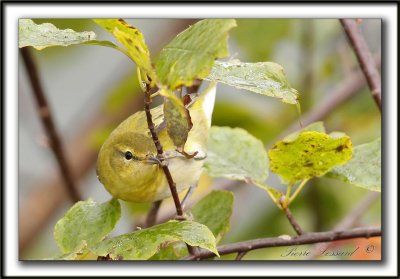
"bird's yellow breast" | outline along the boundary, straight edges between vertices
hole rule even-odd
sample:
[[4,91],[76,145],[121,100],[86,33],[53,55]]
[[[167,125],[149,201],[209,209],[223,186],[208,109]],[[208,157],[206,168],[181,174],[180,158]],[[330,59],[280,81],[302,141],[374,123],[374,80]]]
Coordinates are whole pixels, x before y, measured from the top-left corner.
[[[100,149],[96,169],[99,179],[113,197],[132,202],[153,202],[171,196],[168,184],[162,169],[158,164],[150,164],[145,162],[144,158],[149,155],[156,156],[156,150],[148,129],[145,112],[141,111],[131,116],[124,121],[113,131]],[[210,110],[205,110],[204,105],[207,98],[215,98],[215,86],[208,89],[205,96],[203,96],[189,108],[193,126],[188,135],[184,150],[187,154],[199,153],[195,156],[201,159],[189,159],[176,152],[174,145],[165,128],[159,129],[158,136],[166,155],[170,171],[179,192],[180,192],[195,184],[200,177],[207,150],[208,135],[211,122]],[[161,127],[163,120],[163,109],[162,105],[151,110],[155,127]],[[126,156],[127,152],[131,152],[132,158],[128,160]],[[214,91],[210,93],[210,89]]]

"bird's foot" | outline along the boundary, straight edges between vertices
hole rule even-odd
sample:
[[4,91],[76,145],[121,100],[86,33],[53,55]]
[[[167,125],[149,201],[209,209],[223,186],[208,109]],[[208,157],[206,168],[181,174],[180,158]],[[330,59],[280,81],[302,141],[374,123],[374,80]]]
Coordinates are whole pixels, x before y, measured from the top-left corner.
[[185,157],[187,159],[191,159],[195,157],[198,153],[198,151],[193,152],[195,153],[190,154],[184,151],[183,147],[179,147],[174,150],[179,153]]

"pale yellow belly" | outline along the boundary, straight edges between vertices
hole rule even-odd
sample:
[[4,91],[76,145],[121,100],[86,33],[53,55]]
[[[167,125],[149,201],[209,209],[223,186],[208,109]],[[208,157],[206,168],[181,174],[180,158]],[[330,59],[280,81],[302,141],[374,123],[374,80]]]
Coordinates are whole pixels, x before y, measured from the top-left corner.
[[[205,160],[197,160],[191,159],[189,160],[181,158],[174,158],[169,160],[168,166],[171,173],[173,179],[176,185],[178,193],[179,193],[187,189],[191,186],[194,186],[198,181],[202,172],[202,167]],[[157,200],[163,199],[171,196],[170,188],[164,174],[164,178],[162,181],[162,185],[157,193],[154,199]]]

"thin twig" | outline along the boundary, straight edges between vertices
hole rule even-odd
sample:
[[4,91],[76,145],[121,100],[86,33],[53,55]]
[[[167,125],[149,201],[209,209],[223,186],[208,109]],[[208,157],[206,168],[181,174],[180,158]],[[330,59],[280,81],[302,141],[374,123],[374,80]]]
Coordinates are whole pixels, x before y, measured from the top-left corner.
[[[217,247],[218,253],[222,255],[233,253],[247,252],[250,251],[263,248],[275,247],[290,246],[326,242],[330,242],[340,240],[359,238],[368,238],[377,236],[381,236],[381,227],[367,227],[365,228],[358,228],[349,230],[337,231],[319,232],[309,233],[287,239],[278,237],[274,238],[269,238],[257,239],[234,243],[224,245]],[[215,257],[215,254],[207,250],[202,250],[196,255],[196,259],[205,259]],[[193,260],[195,256],[189,256],[182,259],[186,260]]]
[[340,19],[340,21],[352,47],[356,55],[358,61],[367,81],[369,87],[372,95],[379,109],[381,110],[381,81],[380,76],[375,65],[374,60],[367,44],[356,23],[354,19]]
[[235,258],[235,261],[239,261],[243,259],[242,258],[247,254],[247,251],[243,251],[245,252],[239,252]]
[[162,200],[154,202],[153,202],[152,206],[146,218],[146,227],[148,228],[153,226],[154,225],[155,225],[157,217],[157,214],[162,203]]
[[190,246],[190,245],[186,243],[187,248],[190,255],[194,257],[193,260],[197,260],[198,259],[197,256],[198,255],[200,250],[199,249],[199,248],[194,246]]
[[[147,216],[146,221],[146,227],[150,227],[156,224],[156,218],[162,201],[158,201],[154,202],[150,211]],[[195,80],[192,86],[187,88],[188,93],[193,93],[197,92],[202,82],[201,80]],[[189,189],[186,195],[180,203],[180,207],[182,208],[182,213],[184,209],[186,201],[189,199],[195,187],[189,187]],[[157,93],[153,93],[155,94],[150,94],[150,99],[159,94]],[[188,246],[189,251],[193,251],[195,250],[190,247],[192,246]],[[149,99],[146,99],[146,103],[147,101]],[[159,150],[158,148],[157,151]],[[175,198],[174,201],[175,203]]]
[[[145,102],[144,100],[145,106],[145,110],[148,127],[150,131],[151,135],[157,151],[159,161],[167,180],[174,202],[177,214],[176,219],[180,220],[184,220],[183,212],[181,202],[180,202],[176,186],[171,174],[167,163],[169,163],[165,159],[162,145],[155,130],[155,127],[152,118],[150,107],[152,101],[151,96],[150,90],[150,86],[146,83]],[[187,244],[186,244],[188,251],[191,256],[196,256],[198,253],[198,249]],[[155,210],[154,215],[156,215],[159,209],[159,205]],[[153,221],[155,224],[155,217]]]
[[285,196],[282,196],[280,200],[279,201],[284,212],[289,222],[297,234],[298,235],[303,235],[304,233],[299,224],[298,224],[290,210],[285,203]]
[[294,218],[293,215],[288,207],[284,208],[283,209],[283,210],[286,216],[293,228],[299,236],[300,235],[304,234],[304,233],[300,226]]
[[[380,193],[374,192],[369,192],[362,200],[357,203],[355,207],[333,228],[333,231],[350,229],[367,211],[370,206],[376,201],[379,196],[380,198]],[[309,259],[314,259],[318,251],[324,251],[329,247],[329,243],[320,243],[314,247]]]
[[70,168],[65,155],[63,145],[56,128],[53,119],[49,106],[42,88],[35,62],[33,60],[29,49],[26,47],[21,49],[21,52],[32,87],[32,91],[34,95],[38,109],[38,112],[42,121],[43,125],[50,140],[50,145],[57,160],[60,171],[63,178],[65,187],[71,199],[74,203],[79,201],[81,198],[76,187]]
[[145,100],[145,110],[148,127],[150,131],[153,141],[155,145],[160,163],[161,168],[162,168],[167,180],[174,202],[176,208],[177,216],[182,218],[183,212],[177,191],[176,186],[171,174],[166,160],[165,159],[162,145],[155,131],[155,127],[152,118],[150,107],[152,101],[150,91],[149,85],[146,85]]

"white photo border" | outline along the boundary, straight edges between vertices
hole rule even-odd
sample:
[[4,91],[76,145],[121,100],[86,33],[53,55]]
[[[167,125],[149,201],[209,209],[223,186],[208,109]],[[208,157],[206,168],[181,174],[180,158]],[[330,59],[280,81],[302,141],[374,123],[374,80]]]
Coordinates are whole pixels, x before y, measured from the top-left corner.
[[[2,3],[3,29],[3,94],[5,117],[5,143],[4,150],[6,159],[3,164],[5,177],[3,188],[3,250],[3,274],[7,276],[136,276],[242,276],[336,276],[397,276],[397,157],[397,79],[398,73],[397,62],[398,20],[396,3],[354,4],[341,3],[331,4],[304,4],[300,3],[282,4],[255,3],[249,4],[203,4],[107,3],[21,3],[9,2]],[[385,185],[382,196],[384,260],[380,262],[314,262],[296,261],[284,262],[280,261],[240,262],[202,262],[186,263],[166,262],[162,263],[150,262],[124,263],[120,262],[103,264],[96,262],[89,263],[36,261],[30,262],[18,262],[18,169],[17,165],[18,139],[18,45],[18,18],[97,18],[101,17],[114,18],[220,18],[381,18],[383,22],[382,46],[383,60],[382,66],[383,96],[383,120],[384,140],[383,144]]]

